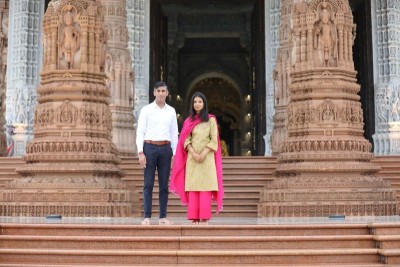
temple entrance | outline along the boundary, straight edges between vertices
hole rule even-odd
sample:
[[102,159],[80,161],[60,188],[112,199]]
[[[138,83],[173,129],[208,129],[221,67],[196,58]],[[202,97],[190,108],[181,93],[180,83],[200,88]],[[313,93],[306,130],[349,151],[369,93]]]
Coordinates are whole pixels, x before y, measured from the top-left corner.
[[[226,142],[229,155],[238,155],[243,154],[241,150],[248,151],[250,147],[246,147],[246,142],[242,142],[242,133],[245,128],[249,128],[249,120],[246,121],[242,120],[241,112],[242,106],[239,89],[235,83],[226,77],[221,77],[221,75],[210,73],[195,80],[189,88],[185,103],[186,103],[186,110],[189,110],[189,106],[191,95],[198,90],[208,96],[208,102],[209,112],[216,116],[220,127],[220,137]],[[240,144],[243,143],[243,148]]]
[[[238,156],[253,155],[264,155],[265,148],[264,139],[266,125],[265,118],[265,89],[264,0],[221,0],[191,1],[187,2],[176,0],[152,0],[150,4],[151,16],[150,23],[151,27],[150,42],[150,85],[159,80],[164,80],[168,83],[170,94],[169,103],[177,109],[180,127],[188,113],[188,105],[192,94],[196,91],[200,91],[206,95],[209,103],[209,112],[216,115],[221,126],[221,136],[227,143],[230,155]],[[152,100],[152,89],[150,88],[149,95]]]

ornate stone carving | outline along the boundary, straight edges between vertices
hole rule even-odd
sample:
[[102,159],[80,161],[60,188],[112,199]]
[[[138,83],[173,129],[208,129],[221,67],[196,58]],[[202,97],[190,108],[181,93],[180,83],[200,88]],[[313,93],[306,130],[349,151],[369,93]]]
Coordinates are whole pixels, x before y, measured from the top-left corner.
[[67,100],[64,103],[59,106],[56,110],[56,120],[58,124],[59,127],[68,126],[75,126],[78,118],[78,112],[76,107],[71,103]]
[[102,0],[103,5],[107,11],[106,13],[105,20],[108,38],[107,44],[108,48],[105,57],[105,66],[104,71],[107,77],[106,81],[110,92],[110,105],[112,129],[112,135],[113,141],[116,145],[121,155],[130,156],[135,155],[136,147],[134,142],[135,138],[133,109],[134,95],[134,83],[131,56],[128,49],[128,32],[126,24],[125,0],[121,0],[113,2]]
[[[6,80],[8,49],[8,35],[9,13],[9,5],[8,1],[0,1],[0,128],[2,129],[7,128],[5,119],[6,111],[6,95],[7,85]],[[0,156],[7,156],[7,148],[12,142],[10,137],[7,137],[8,133],[0,130]],[[7,138],[9,143],[7,145]]]
[[[7,1],[10,5],[10,12],[13,17],[8,26],[8,20],[2,22],[2,30],[9,27],[8,36],[14,45],[9,45],[7,51],[7,83],[6,116],[7,142],[10,147],[14,145],[14,152],[13,156],[20,156],[24,154],[26,143],[32,139],[33,135],[33,116],[36,103],[36,87],[40,78],[39,74],[42,58],[41,53],[40,32],[44,7],[44,1],[36,0],[30,0],[28,1]],[[17,136],[15,132],[16,128],[21,129]],[[24,96],[17,95],[22,91]],[[5,62],[4,53],[3,49],[3,62]],[[24,104],[20,105],[21,101]]]
[[79,49],[80,45],[80,28],[79,24],[75,21],[76,15],[76,10],[71,6],[67,6],[62,15],[63,25],[60,27],[59,42],[61,52],[59,55],[62,61],[61,60],[60,64],[64,63],[68,69],[74,66],[75,61],[79,62],[79,58],[75,59],[76,54]]
[[375,153],[382,155],[387,155],[391,154],[400,155],[400,148],[398,145],[400,138],[400,117],[399,115],[400,109],[398,100],[400,88],[400,44],[398,39],[400,35],[400,29],[398,26],[400,23],[400,7],[396,1],[389,1],[383,2],[376,0],[372,6],[373,22],[373,42],[374,50],[378,54],[374,58],[374,63],[375,105],[375,133],[373,136]]
[[322,2],[319,8],[321,10],[319,13],[319,19],[316,23],[314,27],[314,47],[317,51],[317,55],[315,63],[316,66],[321,66],[325,67],[330,66],[337,66],[337,32],[334,15],[332,9],[328,3]]
[[[35,137],[27,147],[27,152],[23,159],[28,163],[16,171],[22,175],[22,179],[18,179],[8,184],[4,190],[0,191],[0,216],[44,216],[51,213],[56,213],[66,216],[80,216],[123,217],[132,215],[131,191],[127,190],[125,182],[121,180],[123,174],[118,166],[119,161],[117,149],[111,140],[111,115],[109,107],[109,90],[106,85],[106,76],[104,72],[104,60],[107,47],[103,49],[104,10],[98,2],[89,0],[60,0],[51,2],[44,18],[44,61],[41,84],[38,88],[39,97],[35,117]],[[15,99],[23,104],[29,96],[22,93]],[[17,116],[17,120],[27,120],[26,116]]]
[[150,2],[143,0],[126,0],[127,20],[127,24],[129,36],[128,47],[133,64],[132,64],[134,71],[134,79],[135,79],[133,96],[134,98],[134,115],[135,119],[139,114],[140,109],[145,105],[149,103],[149,99],[148,88],[150,87],[149,82],[149,51],[147,48],[149,45],[150,12]]
[[[370,152],[371,144],[363,137],[363,116],[358,94],[360,86],[356,83],[354,65],[352,61],[352,51],[354,27],[351,11],[346,0],[313,0],[292,1],[292,13],[282,23],[282,28],[293,25],[291,37],[293,41],[293,66],[290,70],[290,81],[286,75],[288,71],[284,69],[277,69],[279,93],[276,97],[276,102],[280,102],[284,93],[289,96],[285,99],[290,99],[287,105],[281,104],[281,111],[276,113],[276,121],[283,121],[287,113],[287,135],[281,147],[276,170],[276,179],[267,185],[260,198],[259,216],[325,216],[339,212],[348,215],[367,216],[372,214],[393,215],[398,213],[395,193],[389,183],[374,175],[380,169],[369,161],[374,157]],[[386,113],[389,117],[397,116],[397,94],[394,94],[391,113]],[[287,53],[280,58],[284,63],[288,54],[283,45],[279,53]]]

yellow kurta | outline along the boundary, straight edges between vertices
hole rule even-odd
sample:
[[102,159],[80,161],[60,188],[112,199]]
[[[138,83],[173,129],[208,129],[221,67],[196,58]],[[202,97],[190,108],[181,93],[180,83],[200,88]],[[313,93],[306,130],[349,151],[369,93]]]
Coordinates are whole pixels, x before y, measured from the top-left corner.
[[184,145],[186,149],[190,143],[192,147],[199,155],[205,147],[212,149],[206,156],[202,163],[197,162],[189,152],[188,155],[186,166],[185,191],[218,191],[218,186],[214,153],[218,148],[218,131],[216,121],[214,118],[210,118],[208,122],[202,122],[195,126],[191,134],[187,138]]

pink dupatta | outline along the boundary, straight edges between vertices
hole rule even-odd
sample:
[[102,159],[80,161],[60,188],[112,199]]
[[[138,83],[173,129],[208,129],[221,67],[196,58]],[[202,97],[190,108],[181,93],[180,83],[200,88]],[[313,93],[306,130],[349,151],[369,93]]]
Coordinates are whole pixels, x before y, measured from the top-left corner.
[[[201,122],[199,118],[194,119],[193,121],[191,117],[188,117],[184,122],[182,130],[179,138],[175,156],[173,165],[171,178],[170,183],[170,191],[180,197],[182,205],[188,205],[188,195],[185,191],[185,175],[187,156],[187,152],[184,147],[184,143],[187,138],[194,128],[197,125]],[[222,204],[224,195],[223,181],[222,164],[221,148],[220,143],[219,132],[218,134],[218,149],[214,154],[216,167],[218,187],[218,191],[212,191],[212,198],[217,204],[217,208],[216,212],[219,213],[223,208]],[[216,119],[214,115],[209,114],[210,119],[212,117]]]

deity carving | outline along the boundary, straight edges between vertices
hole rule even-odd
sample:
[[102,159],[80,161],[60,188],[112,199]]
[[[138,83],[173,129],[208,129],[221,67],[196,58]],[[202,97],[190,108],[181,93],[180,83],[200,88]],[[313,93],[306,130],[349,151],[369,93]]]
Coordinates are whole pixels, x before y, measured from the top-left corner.
[[320,13],[320,17],[314,27],[314,49],[316,49],[317,55],[315,62],[316,66],[327,67],[337,66],[337,32],[333,14],[328,4],[324,2],[322,5],[322,10]]
[[75,125],[77,120],[77,108],[71,104],[67,99],[57,110],[57,122],[61,125]]
[[60,30],[60,39],[59,43],[60,47],[60,58],[64,59],[66,63],[66,67],[69,69],[74,66],[74,59],[77,52],[80,46],[80,30],[78,25],[75,21],[75,15],[71,12],[72,8],[69,8],[64,14],[63,18],[64,22]]

